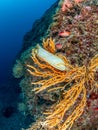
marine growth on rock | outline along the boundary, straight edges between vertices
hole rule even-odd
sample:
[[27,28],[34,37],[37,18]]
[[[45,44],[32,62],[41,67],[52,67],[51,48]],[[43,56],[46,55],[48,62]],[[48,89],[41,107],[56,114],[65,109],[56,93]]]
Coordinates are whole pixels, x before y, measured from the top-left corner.
[[98,4],[96,0],[59,0],[56,8],[55,15],[52,16],[52,22],[49,26],[47,31],[46,29],[46,34],[43,38],[42,45],[40,43],[35,47],[31,47],[28,58],[21,58],[23,65],[24,63],[25,73],[24,71],[25,78],[21,81],[20,86],[22,87],[25,97],[25,101],[24,101],[28,108],[26,110],[28,109],[27,113],[30,113],[31,115],[35,115],[37,121],[33,123],[28,130],[33,130],[31,129],[38,130],[88,130],[94,128],[98,128],[98,121],[97,123],[98,117]]

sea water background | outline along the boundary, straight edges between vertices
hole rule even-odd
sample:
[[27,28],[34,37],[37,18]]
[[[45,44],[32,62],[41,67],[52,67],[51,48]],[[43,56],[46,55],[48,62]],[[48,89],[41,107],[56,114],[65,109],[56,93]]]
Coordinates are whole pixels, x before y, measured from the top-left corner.
[[25,128],[30,125],[31,121],[32,123],[34,119],[29,117],[28,115],[26,119],[24,116],[24,112],[23,114],[19,112],[18,107],[18,103],[21,102],[22,102],[22,94],[20,86],[19,88],[19,83],[17,79],[13,78],[12,71],[13,64],[15,60],[17,55],[21,49],[22,48],[23,40],[24,35],[30,30],[31,30],[33,24],[35,20],[40,18],[44,13],[56,0],[0,0],[0,130],[20,130],[24,127]]
[[7,83],[12,75],[12,70],[13,62],[15,59],[17,54],[21,49],[23,41],[23,37],[27,31],[29,31],[32,27],[32,25],[35,20],[40,18],[44,13],[53,3],[57,1],[58,0],[0,0],[0,84],[7,82],[5,83]]

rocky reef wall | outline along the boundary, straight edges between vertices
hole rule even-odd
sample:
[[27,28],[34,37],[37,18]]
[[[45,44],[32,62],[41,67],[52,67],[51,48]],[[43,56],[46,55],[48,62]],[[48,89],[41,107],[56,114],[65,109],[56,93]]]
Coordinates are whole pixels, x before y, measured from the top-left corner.
[[[64,98],[66,99],[61,105],[65,104],[66,107],[66,101],[67,100],[66,96],[64,97],[64,93],[67,93],[69,100],[71,95],[68,92],[72,90],[73,92],[72,86],[75,86],[75,83],[81,86],[77,91],[76,96],[80,90],[82,91],[78,96],[77,101],[74,101],[74,105],[70,111],[70,109],[63,114],[62,120],[59,119],[59,115],[57,115],[50,119],[54,119],[52,124],[51,120],[50,123],[55,126],[51,130],[64,130],[62,128],[64,121],[66,122],[68,116],[70,116],[72,112],[79,104],[83,97],[84,108],[81,108],[83,111],[82,115],[77,119],[75,121],[72,128],[70,127],[72,130],[76,129],[77,130],[90,130],[94,128],[98,128],[98,88],[96,87],[98,82],[98,68],[95,66],[98,66],[98,6],[98,0],[64,0],[58,0],[50,9],[46,11],[43,17],[35,22],[31,30],[24,36],[24,40],[23,47],[21,51],[20,56],[16,61],[16,63],[13,68],[13,74],[16,78],[20,78],[20,86],[22,90],[21,96],[23,100],[19,104],[19,110],[23,112],[26,117],[30,115],[33,120],[30,127],[28,126],[27,130],[42,130],[40,129],[50,130],[44,123],[47,118],[47,116],[43,114],[45,110],[49,108],[53,108],[49,113],[52,115],[51,111],[55,113],[60,114],[60,109],[59,111],[58,105]],[[40,44],[44,48],[46,53],[52,54],[56,57],[58,57],[64,60],[65,65],[67,64],[69,68],[70,68],[66,77],[66,70],[64,71],[58,70],[52,67],[56,65],[51,66],[50,62],[45,62],[48,61],[47,57],[45,61],[40,58],[38,53]],[[46,89],[50,86],[52,87],[53,91],[50,92]],[[71,81],[72,75],[77,78]],[[62,86],[66,86],[68,87],[59,88],[59,84]],[[93,70],[91,69],[94,64],[95,68]],[[57,120],[60,124],[55,124]],[[36,94],[37,89],[40,91]],[[49,77],[45,77],[44,73]],[[67,130],[67,125],[65,125],[66,129]],[[58,76],[57,79],[54,77]],[[81,93],[84,91],[85,94]],[[36,47],[37,43],[39,45]],[[63,80],[64,77],[66,81]],[[83,86],[83,91],[81,89]],[[71,101],[77,97],[73,98]],[[58,111],[55,110],[56,107]],[[52,106],[55,106],[54,109]],[[79,114],[78,112],[77,118]],[[61,80],[58,79],[61,78]],[[93,89],[90,88],[93,87]]]

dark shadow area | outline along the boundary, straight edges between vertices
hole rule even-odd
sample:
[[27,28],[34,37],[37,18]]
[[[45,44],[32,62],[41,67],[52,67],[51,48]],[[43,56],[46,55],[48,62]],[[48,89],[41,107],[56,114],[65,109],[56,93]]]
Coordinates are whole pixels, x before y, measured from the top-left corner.
[[10,77],[10,80],[1,84],[0,85],[0,130],[21,130],[22,126],[23,128],[23,123],[22,123],[24,119],[24,115],[18,111],[17,107],[18,105],[19,100],[22,100],[19,95],[21,94],[21,87],[20,89],[18,82],[19,84],[18,80],[12,77],[11,79]]

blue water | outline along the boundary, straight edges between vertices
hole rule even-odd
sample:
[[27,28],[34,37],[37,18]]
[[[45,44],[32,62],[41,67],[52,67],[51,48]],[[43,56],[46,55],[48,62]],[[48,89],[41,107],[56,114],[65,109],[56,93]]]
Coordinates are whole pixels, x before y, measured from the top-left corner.
[[17,53],[21,50],[22,45],[23,37],[27,31],[29,31],[32,27],[33,22],[37,19],[41,17],[44,13],[53,3],[57,1],[58,0],[0,0],[0,83],[6,82],[9,81],[10,76],[12,76],[11,74],[12,72],[12,68],[13,62],[16,57]]
[[25,126],[24,127],[28,126],[33,118],[30,119],[30,117],[26,118],[24,118],[24,115],[19,112],[17,108],[18,104],[18,102],[21,102],[22,100],[19,95],[20,95],[21,91],[21,88],[19,87],[19,83],[17,79],[13,78],[12,71],[13,64],[15,60],[17,55],[21,50],[23,42],[23,38],[26,33],[26,32],[30,31],[35,20],[40,18],[44,13],[56,0],[0,0],[0,130],[21,130],[22,127]]

